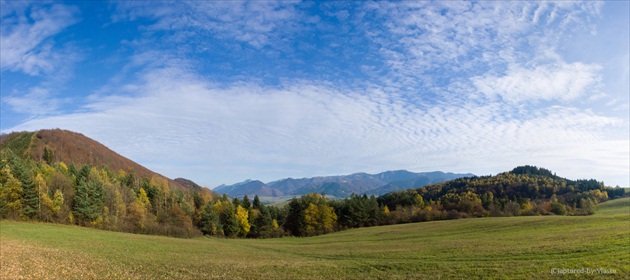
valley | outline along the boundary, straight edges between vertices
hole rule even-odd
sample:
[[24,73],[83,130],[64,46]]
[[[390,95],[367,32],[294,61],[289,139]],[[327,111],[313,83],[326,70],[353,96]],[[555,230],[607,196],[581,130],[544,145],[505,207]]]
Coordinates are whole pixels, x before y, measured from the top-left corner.
[[[581,276],[591,277],[610,276],[612,280],[626,277],[630,270],[630,198],[622,198],[601,203],[596,213],[590,216],[539,216],[466,219],[395,225],[355,229],[309,238],[251,239],[229,239],[206,237],[183,239],[103,231],[74,226],[8,221],[0,221],[0,239],[2,262],[1,279],[9,279],[20,277],[28,278],[189,279],[373,279],[383,278],[392,279],[429,278],[434,279],[527,278],[547,279],[563,276],[571,278]],[[577,275],[575,269],[583,269],[594,273],[587,275]]]

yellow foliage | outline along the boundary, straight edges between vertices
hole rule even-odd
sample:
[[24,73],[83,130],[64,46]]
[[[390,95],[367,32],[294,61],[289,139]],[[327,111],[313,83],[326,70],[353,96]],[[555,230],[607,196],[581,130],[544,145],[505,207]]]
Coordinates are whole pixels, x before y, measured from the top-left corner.
[[117,179],[120,183],[121,182],[125,179],[127,175],[125,171],[121,169],[119,169],[117,175]]
[[306,225],[306,231],[313,233],[318,231],[323,232],[331,232],[334,228],[335,224],[337,220],[337,216],[333,208],[324,204],[318,206],[312,203],[310,203],[308,207],[304,211],[304,218]]
[[62,205],[63,205],[64,200],[63,193],[62,194],[61,190],[57,189],[54,194],[52,204],[53,202],[53,206],[52,209],[55,214],[60,210]]
[[144,208],[147,209],[151,207],[151,205],[147,195],[144,189],[142,188],[140,188],[140,189],[137,200],[139,205]]
[[333,231],[336,222],[338,217],[337,216],[333,208],[329,206],[325,205],[320,205],[319,208],[321,224],[322,224],[322,228],[325,232],[329,232]]
[[38,192],[40,195],[48,192],[48,188],[45,180],[41,173],[38,173],[35,178],[35,183],[38,190]]
[[589,191],[589,193],[595,197],[599,202],[602,202],[608,200],[608,193],[605,191],[603,192],[598,189],[594,190]]
[[105,178],[103,178],[102,174],[96,167],[92,167],[90,170],[89,177],[90,180],[97,182],[105,183],[106,182]]
[[223,211],[223,202],[221,200],[217,200],[217,201],[213,206],[215,213],[222,213]]
[[249,215],[248,211],[244,208],[242,206],[238,205],[236,211],[236,217],[239,222],[240,229],[241,229],[240,233],[242,236],[246,236],[250,230],[251,227],[248,221],[248,217]]
[[304,211],[304,219],[306,226],[306,231],[311,232],[311,231],[315,231],[318,225],[318,221],[319,211],[318,207],[314,204],[310,203],[308,207]]
[[68,168],[66,164],[62,162],[59,162],[58,167],[59,171],[60,171],[64,174],[68,174]]
[[96,227],[100,226],[103,222],[103,218],[101,216],[97,216],[99,217],[94,221],[90,222],[92,226]]
[[40,218],[44,220],[45,221],[49,221],[52,219],[53,213],[53,202],[47,193],[45,193],[41,195],[40,202],[40,208],[41,206],[40,213]]

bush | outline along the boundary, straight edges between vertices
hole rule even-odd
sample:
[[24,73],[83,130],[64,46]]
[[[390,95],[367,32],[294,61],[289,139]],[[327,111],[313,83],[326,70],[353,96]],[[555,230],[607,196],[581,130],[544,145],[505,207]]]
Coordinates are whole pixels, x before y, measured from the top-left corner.
[[557,215],[566,215],[567,211],[565,205],[558,202],[555,202],[551,203],[551,212]]

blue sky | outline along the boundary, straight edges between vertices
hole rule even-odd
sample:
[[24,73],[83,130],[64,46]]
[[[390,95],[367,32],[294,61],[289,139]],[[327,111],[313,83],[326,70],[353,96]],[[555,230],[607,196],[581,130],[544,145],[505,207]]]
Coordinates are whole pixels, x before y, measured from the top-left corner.
[[472,2],[442,1],[371,2],[231,1],[160,2],[140,1],[101,2],[93,1],[46,2],[2,1],[1,6],[1,132],[57,128],[81,132],[125,156],[168,177],[186,177],[208,187],[250,179],[267,181],[288,177],[305,177],[391,170],[471,172],[480,175],[496,174],[524,164],[542,166],[571,179],[595,178],[609,185],[630,186],[629,63],[629,2],[544,2],[504,1]]

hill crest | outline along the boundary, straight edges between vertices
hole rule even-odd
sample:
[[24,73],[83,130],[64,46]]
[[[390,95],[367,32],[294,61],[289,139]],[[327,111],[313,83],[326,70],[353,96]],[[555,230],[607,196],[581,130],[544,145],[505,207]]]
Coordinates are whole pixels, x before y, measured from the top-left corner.
[[41,130],[33,132],[15,132],[4,135],[0,138],[0,149],[11,148],[13,152],[22,157],[38,161],[74,163],[80,165],[86,164],[99,167],[106,167],[113,171],[122,170],[126,172],[132,172],[144,178],[150,179],[155,176],[165,179],[169,182],[169,186],[180,188],[190,188],[198,185],[190,180],[192,184],[174,180],[153,171],[115,152],[99,142],[80,133],[59,129],[51,129],[49,130]]

